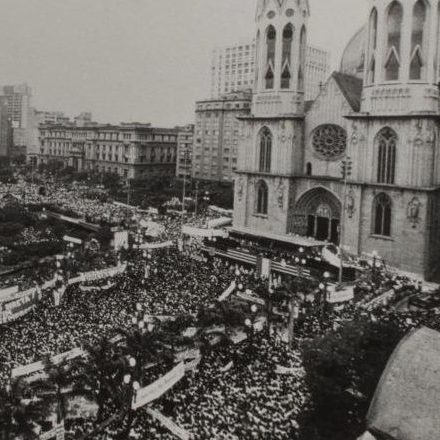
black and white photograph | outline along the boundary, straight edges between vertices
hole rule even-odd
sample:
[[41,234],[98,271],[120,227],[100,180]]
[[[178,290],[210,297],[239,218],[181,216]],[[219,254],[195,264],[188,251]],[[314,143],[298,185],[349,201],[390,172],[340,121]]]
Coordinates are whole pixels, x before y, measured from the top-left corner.
[[440,440],[440,0],[0,0],[0,440]]

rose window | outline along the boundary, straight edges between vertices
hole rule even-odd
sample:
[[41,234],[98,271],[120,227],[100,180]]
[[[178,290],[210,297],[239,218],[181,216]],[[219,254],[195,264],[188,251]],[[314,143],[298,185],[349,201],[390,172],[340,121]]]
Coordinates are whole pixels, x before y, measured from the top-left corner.
[[317,128],[313,133],[312,144],[315,151],[318,155],[327,160],[334,160],[340,158],[345,153],[347,140],[346,132],[342,127],[335,125],[324,125]]

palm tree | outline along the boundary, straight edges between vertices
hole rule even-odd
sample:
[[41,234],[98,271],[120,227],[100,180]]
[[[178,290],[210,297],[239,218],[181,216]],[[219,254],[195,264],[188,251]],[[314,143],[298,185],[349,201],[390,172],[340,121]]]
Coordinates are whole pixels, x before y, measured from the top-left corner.
[[67,361],[59,364],[54,364],[48,356],[45,361],[45,372],[48,377],[37,381],[31,386],[38,397],[48,404],[56,404],[57,424],[61,423],[61,421],[65,419],[67,410],[67,403],[68,399],[78,394],[74,388],[75,381],[78,380],[78,376],[74,374],[72,366]]
[[111,342],[106,338],[102,338],[97,345],[88,345],[85,347],[86,357],[78,358],[73,366],[79,370],[79,375],[74,386],[74,390],[88,399],[95,402],[98,406],[97,421],[99,423],[103,420],[105,405],[108,400],[115,396],[115,391],[117,386],[116,377],[119,376],[120,364],[119,358]]
[[33,439],[37,437],[34,431],[34,422],[44,419],[48,412],[48,407],[42,402],[29,401],[25,399],[30,395],[28,385],[22,380],[17,380],[12,382],[7,388],[0,389],[0,430],[2,440],[6,440],[15,439],[20,436],[26,439]]

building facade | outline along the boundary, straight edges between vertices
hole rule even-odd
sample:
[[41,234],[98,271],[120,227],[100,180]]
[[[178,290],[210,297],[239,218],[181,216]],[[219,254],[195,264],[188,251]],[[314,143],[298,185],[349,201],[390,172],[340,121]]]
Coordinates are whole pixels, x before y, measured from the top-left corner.
[[251,102],[251,93],[239,92],[225,95],[222,98],[196,102],[196,115],[192,163],[192,175],[195,179],[233,182],[234,173],[237,168],[239,142],[240,124],[239,117],[249,114]]
[[3,95],[6,101],[8,117],[11,123],[13,131],[13,148],[21,151],[25,150],[30,141],[32,135],[31,124],[32,115],[31,102],[32,90],[25,82],[24,84],[3,86]]
[[67,166],[72,167],[77,171],[115,173],[126,179],[145,179],[175,176],[176,166],[176,155],[178,130],[174,128],[154,128],[150,124],[126,123],[117,126],[92,124],[84,127],[71,123],[62,125],[42,124],[39,128],[40,136],[38,153],[32,154],[29,159],[37,164],[53,162],[60,162]]
[[[304,109],[304,66],[309,6],[307,0],[259,0],[257,15],[257,80],[250,115],[242,118],[239,164],[235,183],[234,228],[257,236],[269,233],[282,237],[299,236],[341,245],[352,255],[371,254],[375,251],[390,265],[405,271],[424,275],[428,279],[437,278],[440,267],[440,184],[439,93],[438,85],[440,16],[428,0],[371,0],[365,42],[365,64],[363,80],[351,75],[335,73],[328,79],[313,104]],[[342,162],[352,164],[345,186],[341,173]]]
[[[211,98],[216,99],[227,93],[241,91],[252,90],[254,86],[255,76],[255,66],[256,62],[255,53],[256,42],[254,38],[252,41],[243,42],[233,45],[220,48],[214,49],[212,56],[211,69]],[[306,49],[305,77],[306,79],[305,100],[312,100],[318,95],[321,84],[325,82],[330,72],[330,56],[329,52],[314,46],[308,45]]]
[[0,96],[0,162],[3,162],[11,157],[12,141],[12,127],[8,115],[8,109],[7,102],[5,97]]
[[190,124],[178,128],[177,143],[176,177],[181,178],[191,178],[192,174],[192,156],[193,152],[194,132],[195,128],[194,124]]

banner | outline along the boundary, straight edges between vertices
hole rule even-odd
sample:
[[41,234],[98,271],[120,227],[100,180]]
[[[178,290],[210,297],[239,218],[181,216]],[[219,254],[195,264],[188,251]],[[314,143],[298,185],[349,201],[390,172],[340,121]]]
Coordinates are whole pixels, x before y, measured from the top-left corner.
[[232,368],[234,364],[233,361],[230,361],[228,364],[220,369],[221,372],[228,372]]
[[79,288],[82,292],[102,291],[106,291],[110,289],[115,286],[115,283],[111,283],[103,286],[86,286],[80,285]]
[[147,413],[157,420],[166,428],[177,437],[183,440],[190,440],[190,433],[180,427],[171,420],[158,411],[151,409],[153,408],[147,408]]
[[175,246],[173,241],[166,241],[168,242],[156,243],[145,243],[141,245],[134,245],[133,248],[135,249],[146,250],[150,250],[167,248]]
[[275,373],[281,375],[296,375],[300,374],[302,377],[305,374],[303,369],[299,368],[289,368],[281,366],[282,365],[277,365],[276,368]]
[[236,282],[234,281],[232,281],[229,287],[223,293],[218,299],[219,302],[222,302],[226,300],[234,291],[236,287]]
[[80,245],[81,243],[82,245],[82,240],[77,238],[66,235],[63,238],[64,241]]
[[13,286],[8,288],[2,289],[0,291],[0,302],[4,302],[8,300],[11,296],[19,292],[19,287],[17,286]]
[[207,224],[207,226],[209,229],[213,229],[230,225],[232,224],[232,218],[230,217],[221,217],[221,218],[208,221]]
[[95,281],[107,278],[113,277],[122,273],[125,271],[126,267],[125,265],[121,266],[118,266],[110,268],[108,268],[96,271],[92,271],[84,273],[82,273],[80,278],[82,282]]
[[116,251],[118,251],[123,248],[128,249],[129,243],[129,236],[128,231],[115,231],[113,235],[113,246]]
[[184,377],[185,373],[184,363],[181,362],[169,372],[167,374],[150,385],[139,390],[137,392],[133,400],[132,409],[137,409],[144,406],[149,403],[161,397],[164,393],[170,389]]
[[201,356],[200,350],[198,349],[189,349],[184,351],[176,353],[176,360],[179,362],[189,359],[193,359],[197,358]]
[[329,286],[328,291],[327,301],[332,304],[336,303],[340,303],[347,302],[354,300],[354,286],[350,286],[343,289],[336,291],[334,286]]
[[241,292],[239,292],[235,295],[239,298],[245,301],[257,304],[262,306],[266,305],[265,304],[264,300],[256,296]]
[[182,232],[184,235],[188,235],[194,237],[202,237],[206,238],[215,237],[220,237],[227,238],[229,235],[227,231],[223,230],[210,229],[198,228],[186,225],[185,224],[182,228]]

